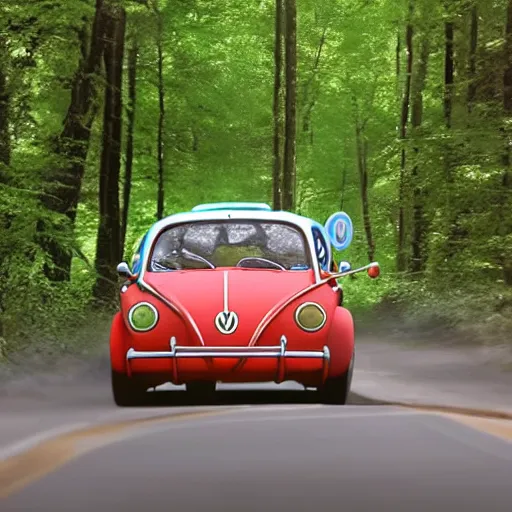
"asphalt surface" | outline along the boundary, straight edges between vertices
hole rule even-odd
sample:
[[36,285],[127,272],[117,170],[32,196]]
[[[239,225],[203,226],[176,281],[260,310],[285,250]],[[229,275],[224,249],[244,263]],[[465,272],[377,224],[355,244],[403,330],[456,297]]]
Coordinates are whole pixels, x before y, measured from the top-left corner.
[[[82,389],[82,405],[72,407],[73,389],[33,403],[32,412],[27,411],[28,397],[10,402],[9,414],[0,416],[0,511],[126,511],[137,510],[195,512],[199,510],[248,512],[253,511],[310,511],[316,509],[339,511],[452,511],[458,508],[468,511],[511,511],[512,498],[512,444],[505,434],[502,438],[442,415],[376,404],[353,394],[350,406],[332,407],[315,404],[315,395],[289,383],[281,393],[268,385],[255,391],[224,386],[214,404],[190,404],[181,391],[155,393],[147,408],[115,409],[103,382]],[[30,436],[29,417],[34,435]]]
[[32,371],[0,382],[0,511],[126,511],[137,510],[193,512],[207,508],[211,511],[308,511],[318,508],[340,511],[482,511],[512,511],[512,420],[487,419],[388,405],[383,402],[406,402],[414,406],[435,404],[512,412],[512,372],[500,371],[501,357],[477,349],[441,347],[408,347],[382,342],[359,343],[350,405],[330,408],[316,403],[317,396],[296,384],[247,386],[222,385],[211,403],[192,402],[182,389],[165,386],[149,396],[147,407],[116,408],[111,400],[107,359],[74,368],[37,374]]

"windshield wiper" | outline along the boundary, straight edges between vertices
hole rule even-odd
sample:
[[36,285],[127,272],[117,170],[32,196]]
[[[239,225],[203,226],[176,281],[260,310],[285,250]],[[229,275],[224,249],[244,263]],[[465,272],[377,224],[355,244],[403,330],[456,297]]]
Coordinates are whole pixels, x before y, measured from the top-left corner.
[[153,269],[164,271],[175,270],[181,270],[181,268],[175,265],[171,264],[165,265],[156,261],[153,261],[152,264]]
[[209,268],[213,269],[217,268],[213,264],[206,259],[201,256],[194,253],[184,248],[180,250],[180,255],[182,255],[186,258],[195,261],[201,262],[209,266]]

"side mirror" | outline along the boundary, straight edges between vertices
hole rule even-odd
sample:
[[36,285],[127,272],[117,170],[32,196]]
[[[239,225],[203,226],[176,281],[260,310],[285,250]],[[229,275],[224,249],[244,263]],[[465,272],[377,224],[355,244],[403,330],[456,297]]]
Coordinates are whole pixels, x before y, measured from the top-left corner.
[[349,262],[345,261],[340,261],[340,263],[338,265],[338,272],[346,272],[351,270],[351,265]]
[[135,276],[130,269],[129,265],[125,262],[120,262],[122,263],[119,263],[116,270],[119,275],[119,276],[124,277],[128,279],[133,279]]

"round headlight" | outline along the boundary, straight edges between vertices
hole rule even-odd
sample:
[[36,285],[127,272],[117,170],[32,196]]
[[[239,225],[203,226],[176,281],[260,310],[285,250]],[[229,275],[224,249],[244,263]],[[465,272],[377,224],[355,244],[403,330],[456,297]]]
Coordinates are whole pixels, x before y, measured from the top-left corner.
[[158,311],[152,304],[144,302],[134,305],[130,310],[128,316],[129,323],[134,330],[139,331],[148,331],[154,328],[158,320]]
[[318,304],[309,302],[311,303],[305,303],[298,307],[295,314],[296,321],[300,328],[306,331],[313,332],[322,328],[326,322],[327,316],[323,308]]

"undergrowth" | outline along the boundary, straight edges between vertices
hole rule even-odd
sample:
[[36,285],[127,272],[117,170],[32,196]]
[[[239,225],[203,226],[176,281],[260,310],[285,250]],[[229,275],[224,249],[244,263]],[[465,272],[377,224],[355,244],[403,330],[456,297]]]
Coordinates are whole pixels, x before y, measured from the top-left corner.
[[92,273],[79,270],[74,274],[72,282],[51,283],[44,276],[43,271],[39,269],[27,275],[17,271],[9,276],[9,288],[17,291],[5,295],[2,317],[3,336],[0,340],[0,352],[3,362],[16,364],[27,357],[50,363],[66,356],[85,356],[96,353],[107,345],[110,323],[117,304],[110,304],[101,308],[91,302],[91,289],[94,283]]
[[[359,327],[369,327],[375,332],[399,331],[451,336],[456,340],[486,344],[512,344],[512,291],[499,283],[493,286],[476,280],[463,282],[463,287],[425,280],[398,280],[395,276],[383,273],[377,280],[371,280],[364,273],[343,279],[344,305],[351,310]],[[17,363],[28,356],[50,363],[67,356],[88,356],[105,350],[108,345],[108,337],[112,316],[117,308],[117,303],[100,308],[90,303],[90,290],[93,284],[91,273],[79,267],[76,271],[72,283],[49,283],[40,272],[33,272],[27,277],[20,273],[11,275],[9,285],[18,292],[7,296],[2,317],[4,332],[0,340],[0,361]]]
[[[354,314],[361,324],[388,331],[419,332],[436,336],[451,337],[457,341],[490,345],[512,345],[512,290],[499,283],[491,286],[487,283],[465,282],[463,286],[449,285],[445,282],[430,283],[426,281],[404,280],[400,281],[384,278],[379,286],[366,283],[351,290],[352,286],[346,286],[346,294],[353,293],[346,303],[348,308],[354,302]],[[377,290],[383,293],[376,298]]]

